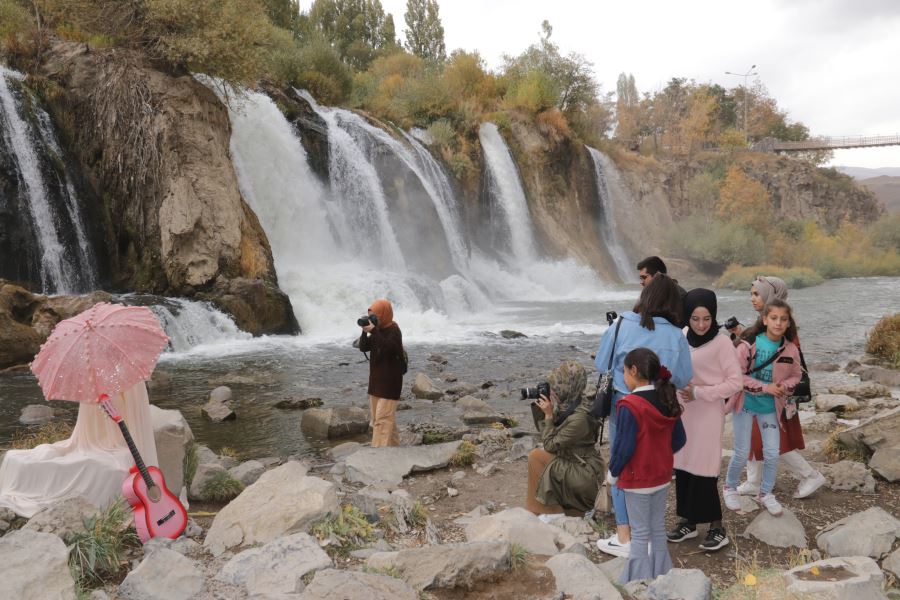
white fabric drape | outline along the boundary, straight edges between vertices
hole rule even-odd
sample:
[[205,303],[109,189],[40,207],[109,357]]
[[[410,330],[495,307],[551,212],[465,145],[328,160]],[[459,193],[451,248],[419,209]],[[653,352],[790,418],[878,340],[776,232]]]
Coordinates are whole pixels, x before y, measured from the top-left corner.
[[[0,467],[0,507],[7,507],[22,516],[29,518],[42,509],[67,498],[81,496],[99,507],[105,506],[121,493],[122,483],[134,461],[119,428],[106,414],[98,404],[81,403],[76,424],[70,438],[53,444],[44,444],[29,450],[11,450],[7,452]],[[114,398],[112,402],[122,416],[146,466],[159,466],[145,382],[141,382]]]

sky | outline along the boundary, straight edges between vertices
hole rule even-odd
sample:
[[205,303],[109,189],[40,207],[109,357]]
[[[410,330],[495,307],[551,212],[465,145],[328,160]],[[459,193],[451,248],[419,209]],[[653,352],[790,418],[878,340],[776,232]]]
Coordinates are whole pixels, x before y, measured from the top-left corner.
[[[745,73],[755,64],[758,79],[790,117],[809,126],[812,135],[840,136],[849,135],[900,134],[900,0],[760,0],[750,1],[710,0],[582,0],[438,0],[448,54],[454,49],[477,50],[493,70],[501,67],[503,54],[517,54],[538,40],[541,22],[548,19],[553,28],[552,39],[563,52],[576,51],[590,59],[603,92],[614,91],[619,72],[633,73],[640,93],[659,90],[674,76],[732,87],[743,83],[743,78],[726,75],[726,71]],[[900,146],[836,151],[832,164],[868,167],[900,167]],[[406,0],[380,0],[386,12],[393,13],[398,36],[404,39]],[[312,1],[300,3],[307,10]]]

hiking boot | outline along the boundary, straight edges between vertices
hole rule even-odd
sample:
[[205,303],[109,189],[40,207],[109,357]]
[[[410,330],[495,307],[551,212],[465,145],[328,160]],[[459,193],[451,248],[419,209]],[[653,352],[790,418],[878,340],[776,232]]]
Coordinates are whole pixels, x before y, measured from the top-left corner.
[[621,557],[628,558],[630,554],[630,542],[622,543],[619,540],[617,534],[613,534],[610,538],[597,540],[598,549],[610,555]]
[[726,535],[724,528],[710,528],[704,541],[699,546],[702,550],[709,551],[716,551],[729,544],[730,542]]
[[756,496],[759,494],[759,488],[757,484],[751,483],[750,481],[746,481],[740,484],[739,484],[736,490],[739,495],[743,495]]
[[826,483],[825,476],[818,472],[815,472],[811,477],[805,478],[801,481],[796,492],[793,494],[793,498],[800,499],[806,498],[816,492],[820,487]]
[[729,510],[740,511],[742,507],[739,496],[741,496],[736,489],[725,486],[723,489],[723,496],[725,505]]
[[772,493],[758,495],[755,500],[762,505],[772,515],[777,517],[783,515],[783,507]]
[[679,543],[685,540],[697,537],[698,533],[695,525],[682,522],[678,524],[672,532],[667,533],[668,542]]

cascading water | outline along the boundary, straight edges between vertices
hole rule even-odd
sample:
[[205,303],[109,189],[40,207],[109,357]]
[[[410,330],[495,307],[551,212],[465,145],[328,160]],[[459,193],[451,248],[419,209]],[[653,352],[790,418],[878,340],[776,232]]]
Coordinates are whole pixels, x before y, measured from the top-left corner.
[[170,350],[177,353],[186,352],[198,346],[247,339],[251,339],[251,335],[238,329],[232,319],[209,303],[189,300],[182,298],[168,298],[164,299],[154,299],[158,302],[149,306],[159,320],[169,339]]
[[[633,270],[632,263],[628,258],[618,235],[613,208],[614,197],[616,193],[621,193],[621,187],[618,183],[618,173],[612,162],[597,149],[586,146],[594,164],[600,214],[600,227],[606,247],[614,263],[619,276],[623,282],[633,279]],[[611,190],[611,178],[613,185]]]
[[13,173],[14,189],[17,193],[0,197],[0,216],[7,231],[1,243],[7,256],[0,257],[0,271],[13,278],[38,281],[44,293],[73,293],[95,288],[97,284],[96,264],[81,215],[80,202],[64,168],[57,166],[65,163],[48,115],[34,102],[26,109],[26,93],[18,84],[24,77],[19,73],[0,66],[0,154]]

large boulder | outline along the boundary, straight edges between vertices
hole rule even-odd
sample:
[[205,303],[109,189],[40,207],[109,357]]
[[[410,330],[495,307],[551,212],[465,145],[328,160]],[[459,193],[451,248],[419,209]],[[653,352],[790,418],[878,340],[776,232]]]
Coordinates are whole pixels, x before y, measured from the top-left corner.
[[863,463],[848,460],[844,460],[837,463],[821,465],[820,470],[829,481],[829,486],[832,490],[841,491],[856,491],[870,494],[875,492],[876,482]]
[[468,587],[478,580],[495,576],[499,573],[510,570],[510,545],[505,542],[479,542],[469,543],[430,545],[393,552],[380,552],[372,555],[367,561],[367,568],[379,570],[397,569],[402,579],[415,589],[420,590],[443,588]]
[[297,600],[414,600],[419,600],[419,595],[415,590],[402,580],[385,575],[355,571],[347,571],[331,569],[317,571],[313,579]]
[[879,475],[891,483],[900,480],[900,447],[884,447],[876,450],[869,462],[869,467]]
[[819,549],[831,556],[867,556],[878,559],[890,551],[896,538],[900,536],[900,521],[880,507],[876,506],[844,518],[827,526],[816,538]]
[[896,578],[900,578],[900,548],[898,548],[882,561],[882,569],[890,573]]
[[817,410],[827,412],[844,412],[857,410],[859,407],[859,402],[853,397],[843,394],[817,394],[815,397],[815,403]]
[[196,471],[190,486],[188,495],[190,499],[204,501],[210,500],[207,497],[206,488],[209,483],[215,479],[227,473],[226,469],[219,464],[211,463],[205,463],[197,466]]
[[58,536],[67,543],[71,535],[85,531],[84,521],[98,513],[99,508],[83,497],[79,496],[63,500],[36,513],[25,525],[25,529],[54,534]]
[[847,429],[838,434],[838,438],[842,444],[865,455],[881,448],[895,448],[900,447],[900,405],[891,409],[881,412],[863,421],[856,426]]
[[418,373],[415,378],[412,388],[412,393],[416,398],[432,400],[439,400],[444,396],[444,392],[438,388],[434,382],[429,377],[423,373]]
[[298,462],[290,461],[263,474],[255,483],[248,487],[217,514],[207,534],[204,545],[215,557],[221,555],[226,549],[268,542],[289,533],[308,530],[310,525],[339,509],[339,502],[334,484],[315,477],[306,476],[307,468]]
[[611,582],[603,571],[586,557],[571,553],[556,554],[546,562],[545,566],[550,569],[555,578],[557,591],[575,600],[621,600],[621,594]]
[[314,408],[307,409],[303,414],[301,422],[301,427],[304,433],[314,437],[331,439],[350,436],[368,432],[369,418],[367,411],[361,408],[352,406],[344,406],[324,409]]
[[554,555],[579,541],[561,529],[542,522],[531,512],[520,506],[477,519],[465,528],[466,536],[469,541],[505,541],[519,545],[533,554]]
[[205,578],[194,562],[176,551],[166,548],[160,548],[147,555],[135,569],[128,574],[118,589],[118,595],[125,600],[189,600],[200,594],[205,586]]
[[0,539],[0,563],[4,575],[0,579],[0,598],[22,600],[72,600],[76,598],[74,581],[68,566],[68,550],[62,540],[56,535],[25,529],[9,533]]
[[890,396],[890,389],[883,385],[872,382],[866,382],[864,383],[858,383],[842,384],[830,387],[828,391],[832,394],[841,394],[849,396],[859,400]]
[[19,422],[24,425],[33,425],[42,424],[52,420],[54,416],[54,412],[53,408],[45,404],[38,404],[34,405],[27,405],[21,409],[21,413],[19,418]]
[[646,600],[710,600],[712,593],[712,582],[700,569],[689,569],[673,568],[668,573],[659,576],[648,585],[645,595]]
[[861,381],[870,381],[888,387],[900,387],[900,371],[892,369],[888,369],[874,365],[863,370],[859,373]]
[[249,460],[229,469],[228,472],[233,478],[242,483],[245,487],[255,483],[265,471],[265,465],[257,460]]
[[185,485],[184,474],[184,463],[185,457],[193,442],[194,438],[190,427],[179,410],[165,410],[151,404],[150,408],[154,435],[156,444],[159,467],[163,474],[168,488],[177,495]]
[[744,536],[751,536],[769,545],[784,548],[792,547],[807,548],[807,541],[804,526],[790,509],[785,508],[782,515],[778,517],[773,516],[766,511],[762,511],[750,524],[744,532]]
[[245,550],[237,554],[225,564],[216,576],[216,580],[244,588],[249,594],[260,593],[291,593],[303,590],[302,577],[309,572],[334,566],[332,561],[320,547],[316,539],[305,533],[297,533],[274,540],[260,547]]
[[786,592],[800,598],[813,598],[817,600],[882,600],[886,597],[883,591],[884,576],[875,561],[865,556],[847,556],[826,559],[796,567],[785,572],[783,576],[786,584]]
[[362,448],[346,458],[346,475],[350,481],[367,485],[378,485],[392,490],[401,484],[403,477],[412,472],[431,470],[447,466],[453,458],[462,442],[456,441],[447,443],[407,447]]

